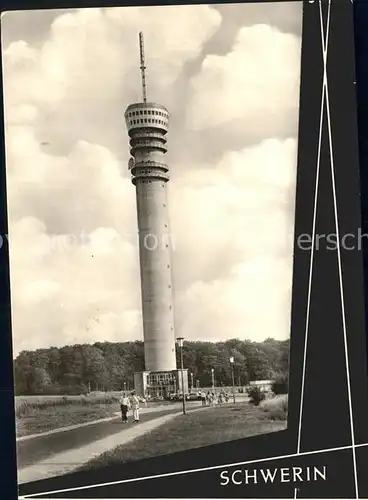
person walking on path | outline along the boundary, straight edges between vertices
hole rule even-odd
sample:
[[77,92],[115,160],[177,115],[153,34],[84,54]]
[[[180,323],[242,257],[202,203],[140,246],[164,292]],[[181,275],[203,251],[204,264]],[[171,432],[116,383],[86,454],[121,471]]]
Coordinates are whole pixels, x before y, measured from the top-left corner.
[[130,405],[133,411],[133,421],[134,423],[138,423],[140,418],[139,413],[140,406],[139,403],[139,398],[137,397],[135,392],[133,391],[131,394],[130,401]]
[[216,404],[216,395],[213,391],[211,394],[211,401],[210,406],[215,406]]
[[123,423],[127,423],[128,422],[128,418],[127,414],[130,406],[130,402],[125,392],[124,392],[121,397],[120,400],[120,404],[122,420]]
[[202,406],[206,406],[206,395],[202,390],[200,393],[201,403],[202,401]]
[[220,392],[218,396],[218,404],[220,407],[223,403],[223,392]]

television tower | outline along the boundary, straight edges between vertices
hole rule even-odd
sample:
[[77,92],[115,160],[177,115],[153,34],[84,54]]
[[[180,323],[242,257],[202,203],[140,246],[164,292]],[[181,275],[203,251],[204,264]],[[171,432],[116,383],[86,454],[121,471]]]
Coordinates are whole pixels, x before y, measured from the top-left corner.
[[169,118],[168,110],[162,105],[147,101],[146,74],[143,34],[139,32],[140,63],[142,90],[142,102],[129,105],[126,110],[125,117],[129,137],[131,157],[129,161],[129,168],[136,191],[136,199],[139,239],[139,250],[142,306],[146,379],[139,381],[140,375],[135,376],[135,387],[140,392],[146,392],[146,386],[155,386],[154,378],[147,379],[151,372],[161,372],[160,385],[165,386],[162,379],[173,382],[174,375],[170,377],[167,373],[177,371],[176,360],[173,304],[170,235],[166,184],[169,180],[169,169],[165,161],[166,147]]

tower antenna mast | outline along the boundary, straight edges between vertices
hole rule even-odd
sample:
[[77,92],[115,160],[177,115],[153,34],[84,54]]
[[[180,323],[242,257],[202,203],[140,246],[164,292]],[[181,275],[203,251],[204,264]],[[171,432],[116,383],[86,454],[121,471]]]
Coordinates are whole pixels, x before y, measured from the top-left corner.
[[139,35],[140,56],[140,65],[142,84],[142,89],[143,101],[145,104],[147,100],[146,89],[146,76],[145,72],[146,68],[145,64],[144,45],[143,32],[140,32]]

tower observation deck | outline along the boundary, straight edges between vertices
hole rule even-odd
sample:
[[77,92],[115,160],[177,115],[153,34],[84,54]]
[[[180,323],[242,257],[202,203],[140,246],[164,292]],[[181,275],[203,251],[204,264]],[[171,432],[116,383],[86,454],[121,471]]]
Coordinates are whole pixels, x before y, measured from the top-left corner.
[[141,103],[131,104],[127,109],[125,115],[126,123],[130,140],[130,150],[131,158],[129,166],[132,176],[132,180],[133,184],[137,185],[137,178],[147,181],[156,179],[165,182],[169,181],[168,167],[165,162],[164,156],[167,151],[166,142],[167,142],[166,135],[168,131],[169,114],[165,107],[158,104],[145,102]]
[[143,37],[140,33],[140,43],[143,102],[131,104],[126,108],[125,117],[129,137],[130,151],[129,169],[136,193],[138,227],[142,306],[145,364],[145,372],[166,372],[166,379],[171,380],[167,373],[176,370],[176,363],[171,260],[171,246],[166,185],[169,180],[169,169],[165,161],[169,114],[166,108],[159,104],[147,102],[143,45]]

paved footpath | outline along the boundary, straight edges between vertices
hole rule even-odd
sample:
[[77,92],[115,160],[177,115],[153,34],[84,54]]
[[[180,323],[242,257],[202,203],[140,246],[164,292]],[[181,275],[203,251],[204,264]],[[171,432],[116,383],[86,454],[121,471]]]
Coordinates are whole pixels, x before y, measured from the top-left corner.
[[[108,419],[103,419],[86,424],[82,424],[61,428],[53,432],[47,432],[35,435],[27,439],[17,441],[17,458],[18,468],[24,468],[44,460],[53,455],[88,445],[88,444],[121,432],[123,424],[125,430],[129,429],[133,424],[131,415],[129,415],[129,423],[126,425],[121,423],[120,415],[116,413],[116,416]],[[166,407],[162,406],[154,408],[143,408],[141,414],[141,424],[161,416],[180,411],[180,405],[169,405]]]
[[[125,427],[124,424],[120,424],[119,431],[107,436],[79,447],[69,449],[59,453],[54,454],[45,459],[24,467],[18,466],[18,480],[19,484],[26,483],[68,473],[74,470],[93,458],[118,446],[126,444],[148,432],[164,424],[176,416],[182,413],[177,411],[168,414],[159,416],[155,414],[154,418],[138,424]],[[122,430],[120,426],[124,426]]]
[[[46,436],[57,434],[64,432],[89,426],[101,423],[108,422],[115,420],[120,416],[120,412],[116,412],[114,416],[105,418],[72,425],[50,430],[45,432],[28,435],[17,437],[17,443],[18,443]],[[140,413],[144,415],[159,412],[167,411],[177,409],[179,408],[178,403],[176,404],[164,405],[160,405],[153,407],[145,407],[141,408]],[[199,406],[201,404],[198,402],[188,402],[189,407]]]

